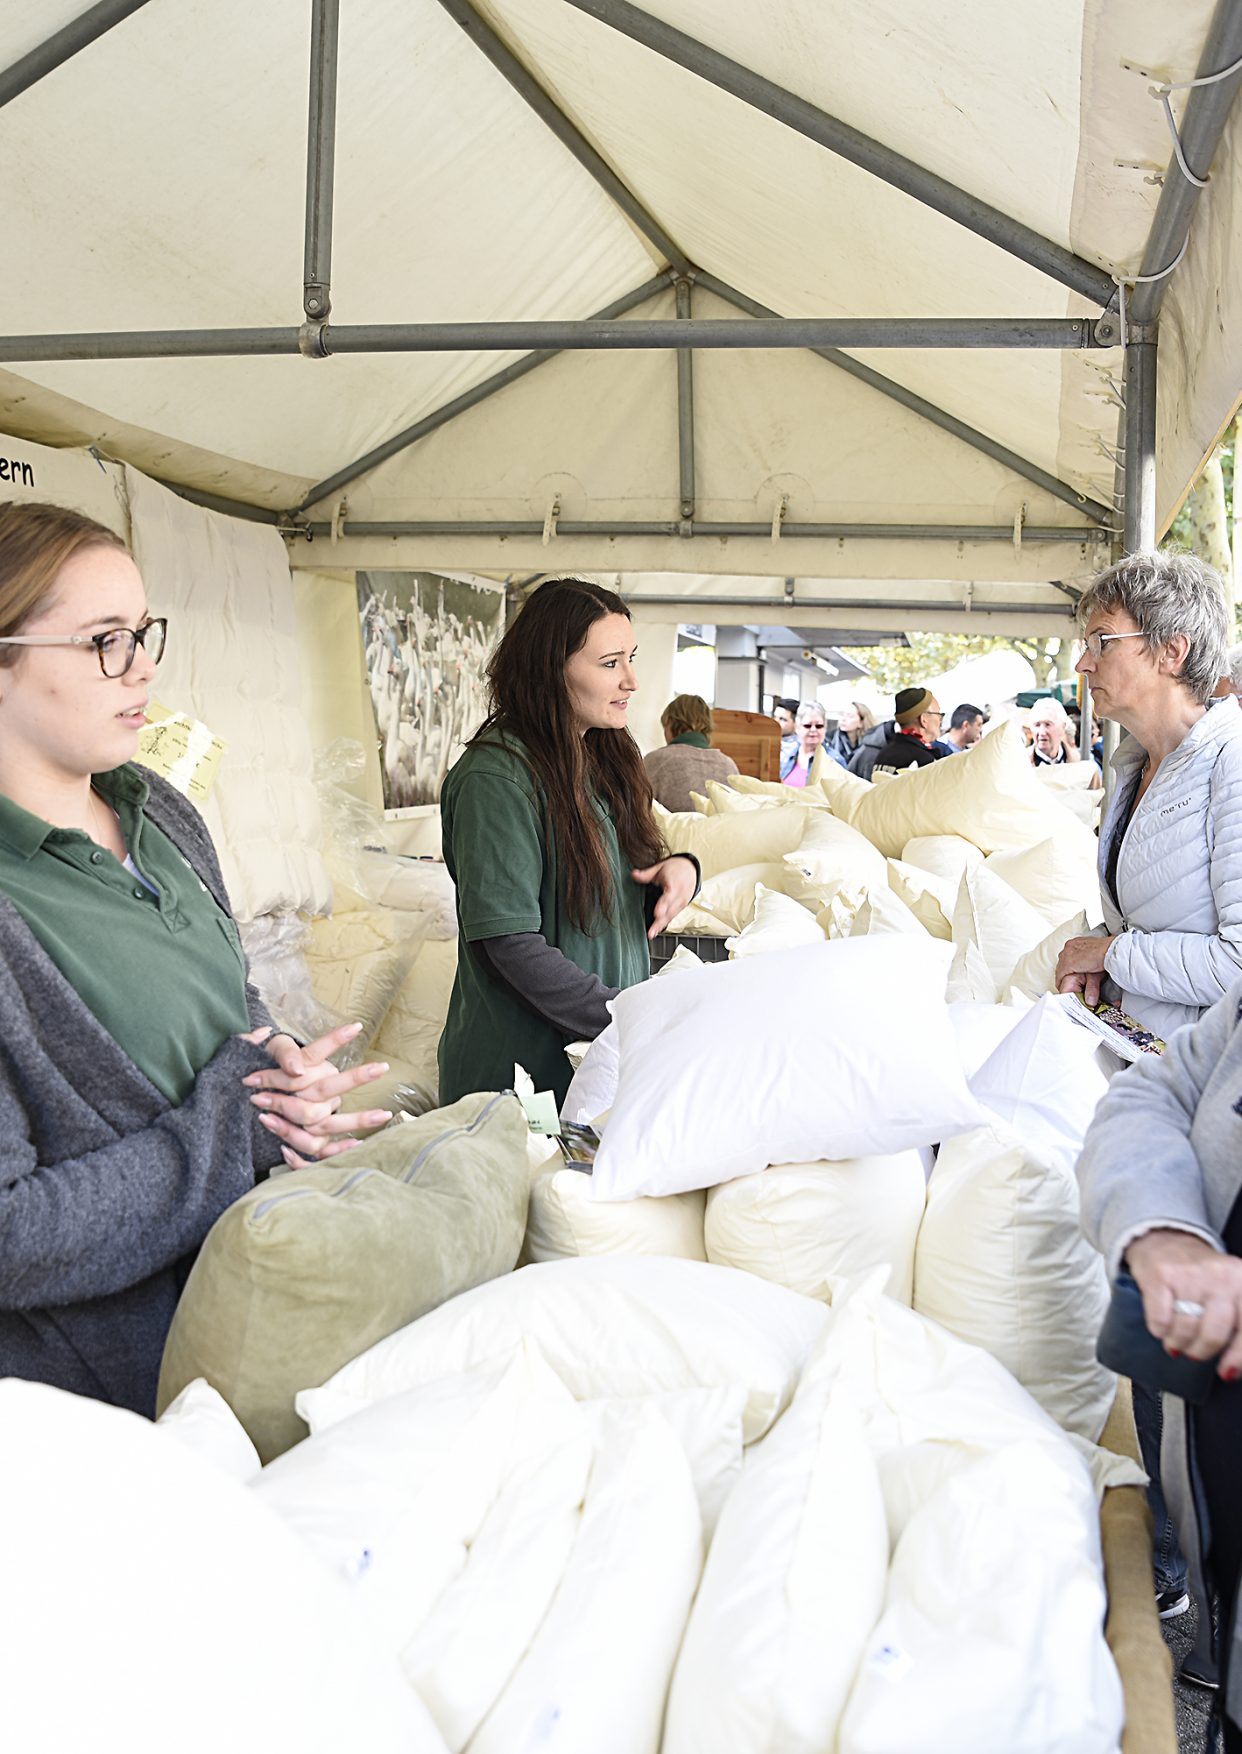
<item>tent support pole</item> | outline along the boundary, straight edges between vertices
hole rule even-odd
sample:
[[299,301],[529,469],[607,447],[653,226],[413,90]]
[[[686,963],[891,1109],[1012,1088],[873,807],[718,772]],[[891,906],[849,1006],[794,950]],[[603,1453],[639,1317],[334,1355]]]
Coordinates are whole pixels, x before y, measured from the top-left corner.
[[334,185],[334,165],[339,25],[339,0],[312,0],[312,9],[304,251],[303,308],[308,324],[323,324],[329,317]]
[[[683,520],[693,520],[695,513],[695,447],[693,397],[693,351],[685,346],[676,351],[680,513]],[[692,285],[687,277],[679,277],[675,283],[677,318],[688,321],[692,319]]]
[[1157,348],[1155,341],[1129,340],[1125,348],[1124,487],[1124,544],[1126,554],[1154,549],[1156,542],[1156,426]]
[[[1012,544],[1013,525],[907,525],[785,522],[781,526],[781,540],[802,538],[836,540],[992,541]],[[761,538],[771,543],[771,522],[655,521],[559,521],[556,535],[567,537],[659,537]],[[410,521],[345,522],[340,531],[341,537],[438,537],[471,536],[542,538],[546,526],[539,520]],[[1024,542],[1092,544],[1102,537],[1095,526],[1025,526]],[[325,521],[307,524],[306,533],[312,536],[329,535],[333,526]]]
[[[0,365],[45,360],[256,356],[296,354],[304,347],[306,328],[318,330],[318,355],[351,354],[565,350],[676,350],[686,345],[685,321],[675,317],[619,323],[594,318],[519,321],[400,324],[307,325],[303,327],[63,333],[0,336]],[[1089,350],[1114,343],[1097,340],[1095,323],[1085,318],[797,318],[693,320],[693,348],[815,349],[827,346],[865,348]]]
[[142,7],[147,0],[100,0],[94,5],[0,73],[0,108],[7,104]]
[[[331,497],[402,450],[408,448],[468,410],[479,405],[506,387],[557,356],[557,350],[541,350],[514,362],[392,437],[310,489],[298,507],[299,512]],[[668,289],[668,276],[660,275],[595,313],[593,320],[614,320]]]
[[440,0],[440,4],[486,57],[661,256],[682,275],[689,272],[692,264],[655,218],[551,98],[467,0]]
[[[917,394],[847,354],[832,348],[814,348],[809,351],[910,410],[1098,523],[1106,526],[1115,522],[1115,514],[1110,509]],[[779,314],[712,275],[700,271],[697,277],[698,285],[752,316],[759,318],[775,317]]]
[[623,0],[565,0],[570,5],[874,175],[1106,309],[1115,300],[1118,292],[1109,274],[1040,234],[706,45]]
[[[1186,180],[1174,157],[1168,167],[1142,261],[1140,275],[1158,275],[1176,260],[1188,233],[1202,189]],[[1242,79],[1242,70],[1226,79],[1190,90],[1179,132],[1185,157],[1192,171],[1199,177],[1206,177]],[[1206,77],[1242,59],[1242,0],[1218,0],[1195,76]],[[1173,275],[1138,283],[1133,290],[1128,316],[1136,324],[1155,323]]]

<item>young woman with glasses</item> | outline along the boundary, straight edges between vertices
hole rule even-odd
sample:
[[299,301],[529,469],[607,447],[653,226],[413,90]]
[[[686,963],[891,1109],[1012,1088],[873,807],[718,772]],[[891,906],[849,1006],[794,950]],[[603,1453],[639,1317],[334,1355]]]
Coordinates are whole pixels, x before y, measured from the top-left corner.
[[133,764],[155,667],[165,645],[166,622],[149,614],[142,579],[119,537],[87,517],[52,505],[0,503],[0,1373],[42,1381],[151,1414],[167,1326],[194,1253],[219,1213],[283,1158],[294,1166],[348,1147],[350,1127],[379,1125],[387,1114],[338,1115],[341,1095],[383,1071],[375,1065],[337,1074],[329,1055],[355,1032],[347,1027],[305,1047],[278,1033],[248,979],[212,842],[197,812],[169,783]]

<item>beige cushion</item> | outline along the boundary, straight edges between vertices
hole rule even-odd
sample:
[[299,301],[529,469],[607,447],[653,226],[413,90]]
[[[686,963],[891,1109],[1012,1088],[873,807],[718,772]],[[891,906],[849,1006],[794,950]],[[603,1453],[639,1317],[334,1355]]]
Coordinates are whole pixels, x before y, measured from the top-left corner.
[[265,1462],[307,1434],[292,1405],[297,1390],[318,1384],[373,1343],[462,1291],[510,1271],[518,1258],[526,1221],[529,1180],[525,1116],[512,1093],[480,1093],[417,1120],[401,1123],[325,1163],[263,1183],[221,1215],[203,1244],[175,1313],[164,1356],[158,1398],[161,1411],[194,1377],[205,1377],[233,1408]]
[[375,1045],[378,1054],[408,1066],[416,1083],[436,1097],[438,1090],[437,1047],[445,1022],[457,966],[458,942],[455,937],[442,940],[428,938],[422,945],[412,969],[396,995],[380,1029]]
[[846,822],[852,822],[855,813],[864,799],[869,796],[872,788],[868,781],[847,771],[834,761],[826,761],[821,764],[818,783],[834,815]]
[[1088,935],[1090,929],[1085,912],[1057,927],[1017,961],[1008,984],[1014,991],[1031,998],[1038,998],[1055,990],[1054,979],[1056,963],[1065,944],[1072,937]]
[[893,893],[912,911],[918,921],[932,936],[945,940],[952,938],[951,922],[956,900],[957,886],[946,879],[900,860],[890,859],[888,863],[888,880]]
[[723,798],[709,786],[709,794],[716,802],[718,808],[738,807],[738,798],[750,800],[750,807],[788,804],[793,801],[811,808],[828,808],[828,799],[817,784],[811,782],[804,788],[792,788],[781,782],[764,781],[749,775],[736,774],[726,783],[719,786],[719,793],[728,794]]
[[533,1178],[524,1259],[537,1262],[604,1254],[672,1256],[692,1260],[704,1261],[703,1222],[705,1195],[701,1190],[659,1198],[643,1198],[628,1202],[596,1202],[591,1197],[591,1177],[562,1165],[559,1150],[553,1162]]
[[738,935],[728,940],[729,956],[734,959],[823,941],[826,934],[815,915],[800,902],[784,894],[769,890],[760,885],[757,891],[753,918]]
[[857,889],[842,889],[817,916],[830,940],[891,933],[926,935],[926,931],[909,907],[884,883]]
[[[734,867],[705,881],[688,912],[708,913],[735,933],[741,931],[753,919],[758,889],[799,894],[806,885],[799,872],[782,861],[749,864]],[[673,929],[684,930],[678,917]]]
[[899,857],[911,837],[953,834],[969,839],[985,853],[1027,847],[1052,836],[1065,823],[1065,814],[1034,775],[1018,728],[1006,721],[987,733],[973,748],[960,755],[900,773],[887,785],[873,786],[851,815],[852,824],[888,856]]
[[887,875],[884,861],[865,838],[845,822],[826,812],[818,812],[807,819],[806,828],[796,848],[783,856],[785,863],[819,885],[841,885],[853,887],[886,883]]
[[1097,864],[1097,843],[1094,836],[1079,824],[1066,824],[1056,835],[1028,849],[994,853],[985,862],[1043,916],[1048,925],[1058,926],[1082,911],[1093,925],[1103,920]]
[[694,812],[672,813],[654,806],[657,831],[664,837],[670,853],[691,852],[699,861],[703,881],[734,867],[778,860],[801,842],[808,812],[796,805],[706,817]]
[[1019,959],[1044,939],[1047,921],[986,864],[964,873],[953,917],[953,939],[956,949],[947,989],[950,1001],[970,1000],[988,1003],[996,1002],[1008,987]]
[[959,835],[913,836],[902,849],[901,858],[905,864],[914,866],[951,883],[955,895],[965,870],[982,862],[984,855],[974,843]]

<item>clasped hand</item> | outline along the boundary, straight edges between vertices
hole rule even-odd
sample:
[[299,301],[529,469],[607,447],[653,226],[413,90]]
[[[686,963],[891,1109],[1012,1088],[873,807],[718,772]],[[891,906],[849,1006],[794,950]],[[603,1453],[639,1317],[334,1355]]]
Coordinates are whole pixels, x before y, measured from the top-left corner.
[[1200,1360],[1217,1358],[1217,1375],[1232,1382],[1242,1369],[1242,1259],[1216,1250],[1202,1238],[1187,1232],[1162,1229],[1149,1232],[1128,1246],[1126,1261],[1143,1297],[1144,1315],[1148,1329],[1174,1357],[1181,1354]]
[[362,1026],[353,1022],[337,1028],[303,1047],[287,1034],[262,1028],[241,1037],[267,1051],[274,1065],[249,1075],[241,1081],[252,1093],[250,1100],[260,1112],[260,1122],[280,1140],[282,1156],[290,1167],[299,1168],[349,1149],[358,1142],[355,1132],[375,1130],[393,1118],[390,1110],[376,1109],[340,1114],[342,1096],[383,1075],[388,1069],[387,1062],[373,1062],[341,1072],[330,1059],[359,1034]]
[[1105,971],[1105,958],[1114,937],[1088,935],[1071,938],[1064,945],[1058,958],[1054,978],[1055,989],[1059,993],[1080,993],[1088,1005],[1093,1007],[1099,1002],[1102,982]]

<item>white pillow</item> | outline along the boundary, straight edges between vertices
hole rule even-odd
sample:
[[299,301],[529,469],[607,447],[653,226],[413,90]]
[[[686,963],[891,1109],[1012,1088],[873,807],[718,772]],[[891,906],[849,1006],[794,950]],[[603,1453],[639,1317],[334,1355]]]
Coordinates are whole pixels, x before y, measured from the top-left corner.
[[697,1387],[743,1387],[747,1395],[744,1430],[747,1443],[762,1435],[789,1400],[808,1349],[822,1332],[828,1314],[821,1304],[748,1275],[703,1263],[653,1257],[594,1257],[533,1265],[465,1293],[385,1339],[337,1372],[327,1387],[363,1405],[451,1373],[505,1358],[525,1336],[536,1340],[552,1368],[577,1399],[645,1395]]
[[950,883],[955,897],[965,870],[982,862],[984,856],[978,847],[961,836],[951,834],[914,837],[907,841],[901,853],[902,862],[919,868]]
[[897,859],[889,859],[887,866],[889,884],[895,894],[912,912],[920,925],[933,936],[947,941],[952,939],[951,922],[955,906],[958,886],[919,867]]
[[740,932],[753,918],[757,893],[760,885],[771,891],[790,893],[803,887],[803,877],[781,860],[733,867],[704,882],[693,906],[709,913],[729,926],[733,933]]
[[1094,1502],[1080,1464],[1037,1443],[1017,1443],[978,1458],[961,1475],[950,1479],[912,1516],[893,1555],[884,1610],[867,1643],[835,1745],[840,1754],[947,1754],[1117,1754],[1125,1716],[1121,1685],[1103,1630],[1107,1607]]
[[1093,1034],[1066,1014],[1066,1000],[1049,994],[1040,1000],[1005,1038],[970,1081],[971,1091],[981,1104],[1012,1129],[1025,1145],[1042,1157],[1055,1158],[1072,1171],[1082,1147],[1083,1138],[1108,1083],[1111,1057]]
[[592,1255],[658,1255],[705,1261],[703,1233],[705,1196],[701,1190],[663,1198],[604,1204],[591,1199],[591,1176],[564,1166],[558,1150],[554,1162],[532,1181],[525,1246],[526,1257],[535,1262]]
[[966,1001],[951,1002],[948,1007],[949,1016],[968,1084],[1012,1029],[1020,1022],[1030,1007],[1030,1002],[1019,996],[1008,1004],[989,1004]]
[[658,1754],[666,1694],[701,1566],[700,1520],[687,1464],[677,1437],[651,1405],[640,1408],[604,1408],[596,1422],[596,1451],[575,1544],[551,1605],[512,1676],[470,1744],[470,1754],[504,1754],[553,1746],[602,1754]]
[[195,1378],[177,1395],[156,1422],[157,1429],[165,1431],[226,1474],[243,1483],[259,1473],[261,1465],[258,1453],[248,1434],[227,1402],[205,1378]]
[[[3,1710],[6,1747],[35,1754],[123,1748],[129,1754],[163,1754],[171,1745],[194,1754],[239,1746],[334,1754],[363,1747],[371,1754],[445,1754],[442,1742],[387,1651],[377,1647],[348,1592],[255,1495],[137,1415],[39,1384],[12,1379],[0,1383],[5,1490],[0,1507],[4,1584],[0,1629],[4,1660]],[[256,1629],[252,1649],[238,1634],[243,1624]]]
[[1046,933],[1046,919],[985,864],[964,872],[953,915],[953,941],[956,948],[948,985],[949,999],[997,1002],[1009,984],[1018,960],[1042,941]]
[[1032,999],[1037,999],[1054,990],[1054,978],[1057,961],[1066,942],[1072,937],[1088,935],[1090,929],[1085,911],[1052,931],[1017,962],[1010,979],[1011,989]]
[[[575,1071],[561,1109],[561,1118],[566,1121],[594,1126],[598,1119],[610,1110],[616,1093],[619,1061],[618,1034],[615,1023],[611,1023],[585,1049],[576,1062],[570,1054]],[[700,970],[706,965],[687,946],[680,945],[654,978],[662,978],[671,973],[687,973]]]
[[844,1394],[820,1382],[799,1390],[793,1405],[756,1451],[723,1511],[692,1612],[670,1693],[662,1754],[822,1754],[831,1748],[859,1657],[882,1606],[888,1557],[887,1527],[877,1474],[857,1415]]
[[737,935],[727,940],[730,957],[741,958],[823,941],[826,935],[814,914],[795,899],[759,884],[757,888],[752,919]]
[[690,852],[699,860],[703,882],[735,866],[776,861],[799,844],[807,817],[806,810],[795,804],[772,810],[759,810],[706,817],[695,813],[672,813],[656,808],[656,825],[671,853]]
[[[620,1079],[592,1179],[595,1199],[626,1199],[708,1186],[776,1164],[892,1152],[936,1141],[976,1123],[978,1112],[963,1079],[943,997],[948,948],[921,934],[812,945],[712,966],[690,979],[647,983],[620,993],[612,1004],[620,1041]],[[772,1017],[814,1015],[826,1008],[849,1026],[823,1032],[815,1041],[813,1074],[804,1053],[767,1024]],[[897,1011],[920,1021],[917,1032],[900,1029]]]
[[911,837],[961,835],[986,852],[1027,847],[1053,835],[1064,823],[1064,814],[1033,773],[1019,729],[1008,721],[1001,723],[963,754],[901,773],[893,784],[872,786],[853,813],[852,824],[888,856],[899,857]]
[[1060,1425],[1096,1442],[1110,1413],[1116,1378],[1095,1359],[1095,1343],[1109,1299],[1104,1261],[1080,1232],[1078,1189],[1071,1165],[1039,1156],[999,1125],[977,1129],[943,1144],[928,1186],[926,1210],[915,1253],[914,1309],[995,1356]]
[[1040,913],[1048,925],[1059,926],[1083,910],[1093,925],[1102,921],[1101,891],[1097,867],[1097,841],[1083,826],[1066,826],[1057,835],[1029,849],[994,853],[987,858],[986,866],[1004,879]]
[[784,854],[784,862],[815,883],[854,887],[886,883],[887,875],[884,861],[865,838],[845,822],[827,812],[820,811],[807,818],[805,829],[796,849]]
[[908,1305],[911,1301],[916,1239],[924,1210],[925,1176],[919,1152],[909,1151],[887,1156],[861,1157],[846,1161],[785,1164],[714,1187],[708,1194],[704,1236],[709,1260],[739,1268],[808,1295],[828,1298],[832,1278],[859,1274],[882,1263],[890,1266],[889,1294]]

